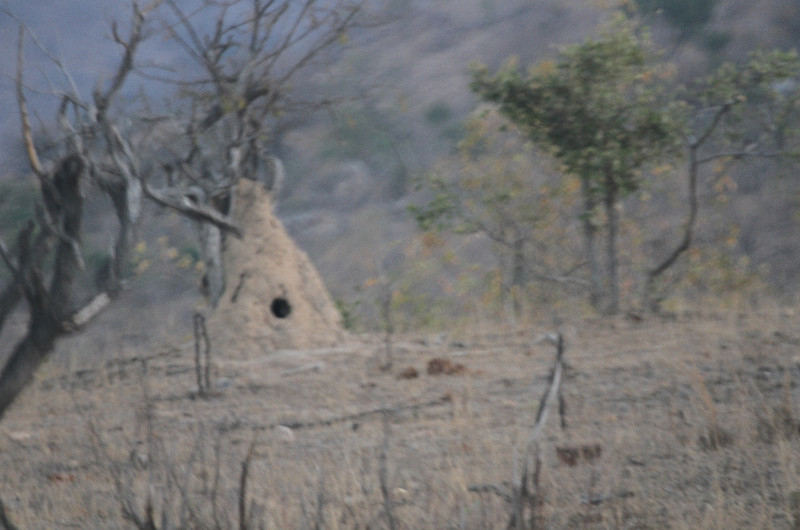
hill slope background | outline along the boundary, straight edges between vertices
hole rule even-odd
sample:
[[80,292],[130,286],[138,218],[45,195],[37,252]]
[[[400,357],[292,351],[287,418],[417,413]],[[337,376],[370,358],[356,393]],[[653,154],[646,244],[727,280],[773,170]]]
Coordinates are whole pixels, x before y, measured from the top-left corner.
[[[371,38],[367,47],[354,49],[336,71],[334,84],[353,77],[375,88],[372,99],[336,111],[331,120],[320,121],[288,134],[283,145],[291,181],[278,209],[293,236],[311,255],[337,298],[365,303],[379,294],[364,294],[363,285],[368,278],[403,276],[402,268],[422,252],[414,240],[415,228],[405,208],[426,198],[414,193],[413,180],[451,152],[462,133],[460,122],[479,104],[469,90],[468,66],[477,60],[494,68],[510,56],[516,56],[522,66],[552,57],[558,46],[578,42],[592,34],[611,13],[601,2],[481,2],[404,3],[407,9],[397,22]],[[758,162],[736,166],[729,171],[735,189],[721,206],[717,200],[718,175],[704,174],[701,189],[702,209],[698,244],[708,248],[723,247],[732,263],[744,257],[741,275],[763,277],[765,291],[790,293],[800,280],[793,256],[800,252],[796,235],[797,198],[795,170]],[[756,49],[795,49],[800,42],[798,5],[782,0],[755,4],[733,0],[718,2],[708,25],[688,39],[659,14],[647,20],[657,44],[677,67],[677,79],[687,80],[702,75],[726,60],[739,61]],[[680,227],[685,184],[679,169],[674,176],[659,176],[648,191],[663,198],[672,208],[656,211],[657,218],[634,219],[640,205],[634,197],[623,206],[634,213],[633,222],[652,221],[652,231],[642,235],[655,249],[668,243],[673,233],[664,226]],[[474,236],[449,241],[463,252],[462,270],[477,263],[485,271],[498,268],[489,242]],[[735,244],[723,244],[735,232]],[[435,274],[449,274],[442,267]]]
[[[436,318],[419,317],[435,300],[419,296],[419,290],[441,294],[442,277],[459,278],[472,269],[477,282],[485,282],[498,267],[490,242],[478,236],[448,240],[459,261],[442,264],[442,256],[426,247],[406,209],[409,205],[425,199],[414,192],[413,180],[453,150],[462,133],[462,121],[478,104],[469,90],[468,64],[477,61],[496,67],[509,56],[516,55],[523,66],[552,56],[559,45],[580,42],[610,16],[608,2],[453,0],[432,3],[409,0],[395,3],[395,20],[375,31],[353,36],[349,48],[331,73],[319,74],[308,81],[313,90],[342,94],[367,94],[324,115],[317,115],[275,137],[275,152],[285,160],[288,176],[276,209],[292,236],[314,261],[333,295],[367,330],[382,326],[377,307],[387,291],[405,291],[409,302],[400,308],[409,326],[441,324],[461,301],[441,307]],[[723,207],[712,205],[716,195],[713,178],[707,179],[702,190],[704,205],[697,244],[711,248],[723,246],[726,260],[745,259],[737,272],[743,278],[759,275],[767,283],[752,283],[765,293],[779,292],[788,302],[800,279],[795,263],[800,249],[796,236],[797,196],[794,173],[780,175],[773,166],[751,165],[733,171],[736,189]],[[142,268],[130,291],[98,327],[110,338],[120,333],[134,342],[152,337],[154,328],[173,334],[172,324],[188,330],[192,307],[200,301],[196,288],[200,275],[175,267],[176,262],[195,257],[192,228],[168,213],[158,212],[142,232],[144,244],[135,266]],[[740,0],[719,0],[708,25],[688,39],[659,14],[649,20],[656,41],[677,66],[680,78],[691,78],[726,60],[739,60],[755,48],[792,48],[800,44],[800,7],[788,0],[753,3]],[[682,181],[675,176],[654,188],[680,209]],[[111,220],[100,203],[87,228],[102,246],[102,227]],[[679,226],[679,214],[672,212],[654,224]],[[668,237],[656,231],[646,235],[655,244]],[[733,234],[737,237],[729,246],[720,245]]]

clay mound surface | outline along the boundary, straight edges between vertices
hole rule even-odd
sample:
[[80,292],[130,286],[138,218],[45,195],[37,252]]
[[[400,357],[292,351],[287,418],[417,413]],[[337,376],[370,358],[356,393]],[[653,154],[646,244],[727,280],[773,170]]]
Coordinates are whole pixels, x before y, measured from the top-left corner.
[[226,290],[208,321],[208,328],[213,349],[228,358],[251,358],[276,351],[333,347],[342,343],[345,337],[339,313],[317,271],[305,252],[300,250],[273,213],[269,194],[260,184],[243,179],[238,185],[235,199],[236,219],[245,232],[243,239],[227,238],[224,254],[226,273]]

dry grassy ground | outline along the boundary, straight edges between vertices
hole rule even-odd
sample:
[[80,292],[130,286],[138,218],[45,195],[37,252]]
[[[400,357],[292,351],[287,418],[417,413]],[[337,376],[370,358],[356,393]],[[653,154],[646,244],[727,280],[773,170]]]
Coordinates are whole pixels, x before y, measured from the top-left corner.
[[[488,327],[431,339],[397,338],[392,370],[381,371],[385,344],[377,337],[359,337],[340,349],[279,353],[243,361],[225,361],[225,352],[212,352],[219,394],[206,398],[192,398],[195,381],[193,343],[150,354],[144,370],[140,352],[114,352],[114,360],[82,367],[77,356],[71,370],[50,362],[0,424],[0,496],[20,528],[132,528],[122,517],[122,504],[141,516],[150,491],[157,527],[236,527],[239,523],[242,463],[252,445],[246,496],[251,528],[506,528],[510,505],[498,493],[469,491],[470,486],[492,484],[505,491],[513,475],[514,452],[524,449],[553,358],[553,346],[536,338],[553,329],[540,324],[516,331]],[[794,528],[800,523],[800,338],[796,317],[787,312],[777,315],[686,316],[674,321],[588,320],[565,324],[567,372],[562,387],[567,406],[567,428],[561,430],[555,410],[542,432],[538,522],[547,528]],[[436,357],[464,366],[451,375],[429,375],[425,367]],[[589,462],[579,454],[573,466],[565,449],[599,445],[602,454]],[[413,366],[420,376],[408,380],[397,375]]]

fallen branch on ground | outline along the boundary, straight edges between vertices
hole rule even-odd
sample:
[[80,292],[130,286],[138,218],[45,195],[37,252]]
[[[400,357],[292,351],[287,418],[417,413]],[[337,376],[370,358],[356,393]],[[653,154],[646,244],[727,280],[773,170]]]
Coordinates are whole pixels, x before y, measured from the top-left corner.
[[346,415],[334,417],[329,419],[306,422],[297,421],[291,422],[279,422],[271,424],[266,427],[271,430],[280,427],[286,427],[293,430],[299,429],[329,426],[335,424],[361,419],[375,415],[394,415],[403,412],[410,412],[442,405],[448,403],[453,399],[449,396],[443,396],[441,398],[417,404],[404,405],[388,408],[378,408]]

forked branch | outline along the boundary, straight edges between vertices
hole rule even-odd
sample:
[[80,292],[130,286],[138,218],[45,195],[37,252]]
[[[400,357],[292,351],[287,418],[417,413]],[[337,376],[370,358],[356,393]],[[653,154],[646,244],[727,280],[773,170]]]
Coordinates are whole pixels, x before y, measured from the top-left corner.
[[229,218],[213,208],[195,201],[187,194],[186,190],[175,188],[171,188],[159,191],[152,188],[143,182],[145,194],[152,200],[160,205],[174,210],[189,218],[199,221],[208,222],[224,230],[233,234],[239,238],[243,238],[243,230]]

